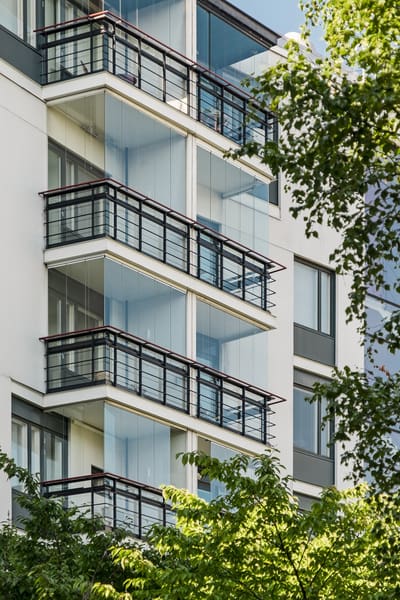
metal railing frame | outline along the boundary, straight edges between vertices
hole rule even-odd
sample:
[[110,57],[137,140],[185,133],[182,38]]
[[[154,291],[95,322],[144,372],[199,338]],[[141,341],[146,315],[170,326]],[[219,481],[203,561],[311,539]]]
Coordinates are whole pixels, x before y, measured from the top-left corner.
[[193,360],[187,358],[126,332],[110,326],[101,326],[96,328],[40,338],[46,343],[47,379],[47,392],[49,393],[103,384],[108,384],[127,389],[141,396],[186,413],[266,444],[272,440],[270,416],[272,412],[271,406],[285,399]]
[[[46,84],[103,71],[107,71],[121,78],[164,102],[171,102],[175,107],[240,145],[254,140],[264,143],[268,141],[277,141],[278,130],[276,117],[269,111],[258,105],[245,90],[234,85],[203,66],[198,64],[108,11],[104,11],[73,20],[38,29],[38,46],[42,55],[42,83]],[[160,80],[156,85],[153,80]]]
[[[116,240],[189,274],[266,311],[275,306],[270,297],[276,293],[271,287],[275,280],[271,275],[283,269],[282,265],[171,209],[111,179],[101,179],[94,181],[43,192],[41,194],[45,200],[46,226],[46,247],[49,248],[106,236]],[[75,207],[87,210],[81,215],[70,217],[65,214],[66,210]],[[72,221],[81,219],[80,228],[75,226]],[[161,229],[161,235],[156,232]]]
[[[99,517],[103,519],[104,525],[113,529],[122,528],[139,539],[145,538],[149,528],[154,524],[160,524],[165,526],[174,524],[175,514],[170,505],[166,502],[160,489],[107,472],[93,474],[41,482],[41,494],[48,498],[60,498],[70,506],[74,506],[92,518]],[[154,517],[151,513],[152,509],[161,512],[161,518]],[[82,496],[86,497],[86,501],[82,501]],[[122,521],[120,515],[125,516]],[[108,507],[108,515],[105,514]],[[136,510],[131,508],[137,506]],[[73,499],[77,499],[76,504]]]

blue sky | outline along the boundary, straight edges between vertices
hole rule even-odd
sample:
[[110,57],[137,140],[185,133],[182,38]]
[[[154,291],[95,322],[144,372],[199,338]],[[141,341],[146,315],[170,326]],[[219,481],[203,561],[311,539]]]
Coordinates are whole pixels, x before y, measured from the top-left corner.
[[265,25],[269,27],[278,33],[284,34],[290,31],[298,31],[304,19],[302,13],[298,7],[298,0],[228,0],[235,6],[252,16]]
[[[299,31],[304,21],[303,13],[298,6],[298,0],[228,0],[230,3],[239,8],[276,32],[283,34],[293,31]],[[322,28],[316,28],[311,35],[311,40],[316,50],[324,54],[325,44],[321,39],[322,33]]]

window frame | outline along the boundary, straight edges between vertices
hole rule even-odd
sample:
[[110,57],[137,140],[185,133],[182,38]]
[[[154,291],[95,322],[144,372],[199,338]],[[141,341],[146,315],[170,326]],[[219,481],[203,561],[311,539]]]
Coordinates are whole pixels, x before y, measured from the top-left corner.
[[[39,473],[41,482],[46,479],[46,463],[45,448],[49,438],[56,439],[61,442],[62,452],[60,468],[61,468],[61,478],[66,478],[68,471],[68,420],[60,415],[52,413],[47,413],[36,407],[27,403],[19,398],[13,396],[12,419],[12,423],[17,423],[26,427],[26,446],[25,450],[26,468],[30,474],[35,475],[38,473],[32,471],[32,431],[35,430],[39,432],[39,461],[40,469]],[[12,486],[18,488],[18,483]]]
[[[313,451],[295,444],[295,436],[296,422],[294,417],[295,411],[295,402],[294,393],[295,389],[306,392],[311,395],[313,394],[312,385],[315,383],[327,383],[328,380],[319,376],[298,369],[294,369],[293,384],[293,450],[309,454],[325,460],[335,461],[335,449],[332,440],[334,432],[334,419],[331,420],[323,430],[322,425],[323,414],[321,400],[318,400],[317,405],[315,430],[313,432],[313,437],[315,434],[317,441],[317,452]],[[322,454],[323,438],[328,426],[328,446],[329,454]],[[305,398],[303,401],[306,402]]]
[[[336,290],[335,273],[331,270],[320,266],[314,263],[295,257],[294,262],[294,281],[293,285],[294,293],[293,295],[295,303],[297,296],[295,286],[295,273],[297,264],[314,270],[317,274],[317,296],[316,300],[317,322],[317,327],[315,328],[297,321],[296,320],[294,315],[293,319],[294,325],[302,327],[308,330],[331,338],[335,338],[336,328],[336,300],[335,302]],[[329,275],[329,313],[328,317],[329,327],[329,333],[323,331],[322,326],[322,274]]]

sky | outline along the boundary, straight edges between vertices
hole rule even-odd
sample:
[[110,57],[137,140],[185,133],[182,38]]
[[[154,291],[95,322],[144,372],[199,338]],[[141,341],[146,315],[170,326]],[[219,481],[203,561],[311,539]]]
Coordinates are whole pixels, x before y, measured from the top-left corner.
[[[232,4],[253,17],[276,32],[283,35],[289,32],[295,31],[299,31],[304,21],[304,16],[298,6],[298,0],[227,0]],[[323,52],[324,45],[321,41],[321,30],[317,28],[311,37],[312,42],[317,51]]]
[[273,30],[279,33],[284,34],[291,31],[299,31],[300,26],[304,21],[302,13],[298,7],[298,0],[229,0],[231,4],[239,8]]

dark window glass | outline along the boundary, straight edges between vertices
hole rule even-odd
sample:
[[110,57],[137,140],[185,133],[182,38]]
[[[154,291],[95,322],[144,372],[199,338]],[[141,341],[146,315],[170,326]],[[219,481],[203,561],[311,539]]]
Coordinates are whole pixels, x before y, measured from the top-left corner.
[[265,55],[269,49],[222,19],[198,6],[197,13],[197,61],[229,81],[239,86],[243,80],[254,74],[261,72],[262,68],[266,66],[267,61]]

